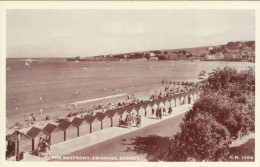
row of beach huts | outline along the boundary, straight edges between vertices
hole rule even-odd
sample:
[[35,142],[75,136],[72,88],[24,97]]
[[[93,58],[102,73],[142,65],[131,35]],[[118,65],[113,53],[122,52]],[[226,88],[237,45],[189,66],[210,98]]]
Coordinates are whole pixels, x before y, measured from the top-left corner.
[[[135,115],[141,115],[142,118],[152,116],[152,109],[156,110],[158,108],[165,108],[167,112],[170,107],[171,107],[174,113],[174,108],[184,104],[194,103],[199,97],[199,93],[197,89],[192,91],[180,94],[151,101],[147,101],[121,108],[117,108],[112,110],[108,110],[105,112],[97,112],[94,116],[90,115],[87,115],[82,118],[76,117],[71,121],[63,120],[57,125],[52,124],[48,124],[42,129],[36,127],[32,127],[26,134],[16,131],[12,134],[6,136],[6,141],[10,144],[12,144],[16,152],[17,146],[20,152],[29,152],[33,151],[37,148],[40,138],[49,138],[52,145],[75,138],[111,127],[115,126],[119,126],[120,116],[123,121],[128,114]],[[20,136],[18,140],[16,136]]]

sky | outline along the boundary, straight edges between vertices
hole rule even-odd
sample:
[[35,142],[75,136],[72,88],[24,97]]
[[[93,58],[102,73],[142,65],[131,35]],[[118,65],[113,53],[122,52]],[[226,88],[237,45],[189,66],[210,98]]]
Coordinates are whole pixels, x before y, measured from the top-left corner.
[[6,30],[7,58],[22,57],[74,57],[79,56],[83,57],[100,55],[115,54],[150,50],[173,49],[206,46],[211,46],[223,44],[232,41],[240,41],[255,40],[255,15],[254,10],[170,10],[163,9],[159,10],[108,10],[102,9],[96,10],[92,9],[80,10],[65,10],[55,9],[51,10],[11,9],[7,11]]

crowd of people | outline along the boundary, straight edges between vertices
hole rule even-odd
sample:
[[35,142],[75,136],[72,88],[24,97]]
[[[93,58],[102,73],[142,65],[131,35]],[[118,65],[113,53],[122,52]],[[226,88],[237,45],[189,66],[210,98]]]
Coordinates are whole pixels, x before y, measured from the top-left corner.
[[140,127],[142,123],[141,120],[141,115],[136,115],[135,117],[133,112],[132,115],[128,114],[125,119],[124,121],[122,118],[122,116],[120,117],[119,122],[119,126],[124,126],[122,127],[130,128],[135,125],[136,127]]
[[[192,82],[175,82],[164,80],[162,80],[162,84],[166,84],[168,85],[164,87],[164,89],[150,96],[150,100],[154,100],[162,98],[167,97],[186,92],[196,89],[198,85],[196,83]],[[115,103],[109,103],[105,105],[101,102],[97,105],[94,105],[92,108],[88,109],[75,109],[68,114],[67,117],[70,117],[75,116],[81,114],[83,118],[84,117],[83,115],[84,113],[88,115],[94,115],[94,111],[96,110],[100,110],[104,112],[109,109],[123,108],[124,107],[130,106],[134,104],[138,104],[142,102],[144,102],[143,101],[137,98],[134,98],[134,95],[128,96],[128,101]]]

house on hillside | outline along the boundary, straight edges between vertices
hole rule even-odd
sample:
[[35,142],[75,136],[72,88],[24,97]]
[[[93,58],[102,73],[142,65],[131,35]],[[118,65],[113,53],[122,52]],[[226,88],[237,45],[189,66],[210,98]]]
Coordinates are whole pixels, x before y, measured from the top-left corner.
[[149,60],[158,60],[158,57],[150,57]]
[[148,53],[150,54],[150,57],[154,57],[155,55],[156,54],[152,52]]

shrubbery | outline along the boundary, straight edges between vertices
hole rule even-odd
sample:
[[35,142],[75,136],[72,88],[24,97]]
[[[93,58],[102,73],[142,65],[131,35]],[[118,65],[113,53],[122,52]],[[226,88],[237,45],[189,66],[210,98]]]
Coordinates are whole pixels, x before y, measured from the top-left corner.
[[244,136],[255,131],[255,73],[253,67],[240,72],[230,67],[227,67],[223,69],[217,69],[208,74],[208,78],[200,82],[201,92],[199,100],[195,102],[191,110],[186,113],[182,123],[180,125],[180,132],[174,135],[173,139],[169,139],[170,144],[170,148],[164,148],[160,147],[160,150],[167,150],[162,157],[155,156],[155,159],[167,161],[222,161],[227,159],[229,154],[229,145],[236,139]]

